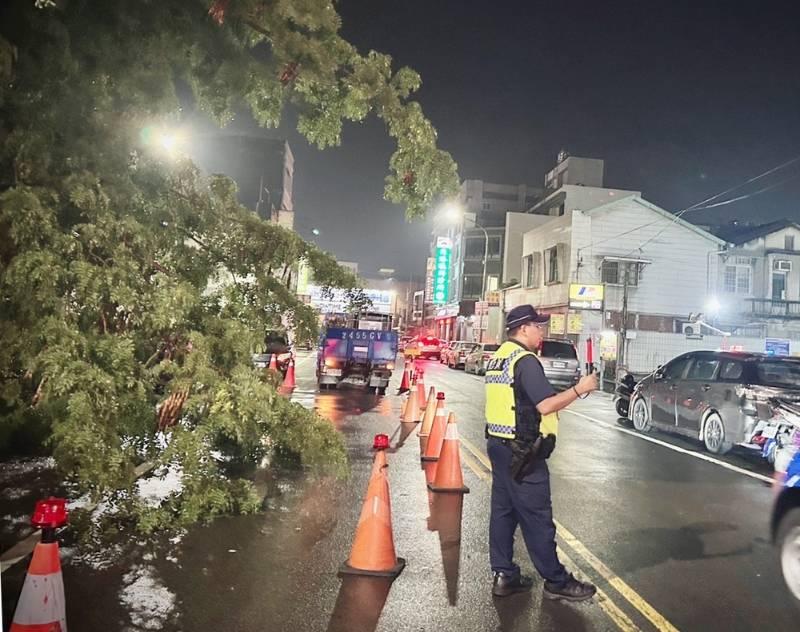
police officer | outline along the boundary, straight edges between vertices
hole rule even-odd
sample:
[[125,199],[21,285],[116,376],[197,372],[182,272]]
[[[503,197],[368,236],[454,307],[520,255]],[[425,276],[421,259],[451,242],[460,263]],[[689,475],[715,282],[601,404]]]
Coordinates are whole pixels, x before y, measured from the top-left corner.
[[486,367],[486,420],[487,452],[492,464],[493,475],[490,523],[490,560],[494,577],[493,594],[500,597],[531,590],[533,579],[522,575],[513,560],[514,533],[519,525],[532,562],[544,581],[545,598],[579,601],[591,598],[597,592],[594,585],[578,581],[560,562],[557,555],[551,504],[549,471],[545,460],[555,448],[555,434],[542,435],[542,421],[598,387],[596,374],[584,376],[574,387],[557,394],[546,378],[539,360],[532,351],[540,346],[543,336],[542,327],[549,321],[549,315],[538,314],[530,304],[512,308],[507,317],[508,340],[501,345]]

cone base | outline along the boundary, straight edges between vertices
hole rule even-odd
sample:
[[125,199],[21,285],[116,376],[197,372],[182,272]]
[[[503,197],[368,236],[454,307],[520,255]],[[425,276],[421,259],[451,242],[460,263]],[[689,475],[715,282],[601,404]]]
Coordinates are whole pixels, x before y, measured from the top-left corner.
[[421,460],[427,462],[431,462],[438,461],[439,457],[426,456],[422,455]]
[[428,438],[430,435],[430,433],[426,433],[418,432],[417,435],[418,437],[423,438]]
[[438,493],[444,493],[463,494],[471,492],[467,486],[462,486],[459,488],[444,488],[435,486],[433,483],[428,483],[427,486],[430,491]]
[[375,571],[360,569],[350,566],[347,561],[341,565],[337,574],[340,577],[351,575],[356,575],[389,578],[395,579],[402,571],[406,564],[406,559],[397,556],[397,564],[390,569],[382,571]]

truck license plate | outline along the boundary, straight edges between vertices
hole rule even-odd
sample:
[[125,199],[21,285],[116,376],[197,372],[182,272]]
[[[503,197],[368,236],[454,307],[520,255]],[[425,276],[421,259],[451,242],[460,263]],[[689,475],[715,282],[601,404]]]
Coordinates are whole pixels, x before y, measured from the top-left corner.
[[342,370],[340,369],[326,369],[325,374],[331,376],[337,377],[342,375]]

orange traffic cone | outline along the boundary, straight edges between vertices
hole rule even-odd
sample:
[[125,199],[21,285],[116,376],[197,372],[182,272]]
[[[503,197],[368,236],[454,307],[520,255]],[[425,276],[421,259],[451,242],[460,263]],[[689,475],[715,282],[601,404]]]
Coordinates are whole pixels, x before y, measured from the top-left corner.
[[416,389],[412,389],[405,407],[403,419],[403,423],[418,423],[420,420],[420,412],[418,404],[418,395]]
[[437,407],[436,414],[426,446],[426,449],[422,457],[422,461],[439,461],[447,426],[451,423],[455,423],[455,415],[451,412],[448,420],[445,420],[444,408]]
[[[381,449],[377,454],[367,492],[349,558],[339,569],[339,575],[362,575],[394,578],[398,576],[405,566],[405,560],[396,556],[393,539],[388,479],[386,474],[385,455]],[[378,460],[382,458],[383,464]]]
[[277,361],[277,355],[274,353],[272,353],[268,369],[270,371],[278,372]]
[[418,404],[420,408],[424,409],[426,405],[426,397],[424,381],[424,375],[422,371],[419,371],[417,379],[417,390]]
[[286,374],[281,387],[284,390],[292,390],[296,387],[295,374],[295,364],[293,358],[289,363]]
[[398,394],[402,394],[408,392],[410,387],[410,369],[406,361],[404,368],[401,384],[398,390]]
[[403,420],[408,402],[409,398],[407,397],[402,400],[401,405],[400,415],[400,419]]
[[51,498],[37,503],[32,522],[34,526],[44,529],[41,542],[36,544],[9,632],[66,632],[64,588],[59,556],[59,547],[55,534],[55,529],[66,524],[67,516],[64,499]]
[[454,415],[451,416],[448,422],[433,483],[428,483],[428,488],[434,492],[461,493],[468,493],[470,489],[463,484],[463,476],[460,461],[460,443]]
[[424,437],[429,436],[435,416],[439,408],[443,408],[444,398],[444,393],[439,392],[437,396],[435,389],[431,387],[428,397],[422,424],[418,433],[419,436]]

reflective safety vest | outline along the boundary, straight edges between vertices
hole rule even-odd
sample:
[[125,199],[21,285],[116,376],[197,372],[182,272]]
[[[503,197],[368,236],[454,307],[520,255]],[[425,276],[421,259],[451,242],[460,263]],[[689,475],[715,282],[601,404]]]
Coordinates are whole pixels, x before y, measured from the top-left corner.
[[518,413],[533,416],[537,422],[531,429],[536,433],[557,435],[558,416],[556,412],[541,417],[534,407],[527,411],[518,411],[514,388],[514,374],[516,363],[527,355],[536,356],[515,342],[506,341],[500,347],[488,363],[485,375],[486,391],[485,413],[487,424],[487,433],[491,436],[509,439],[516,439],[517,417]]

